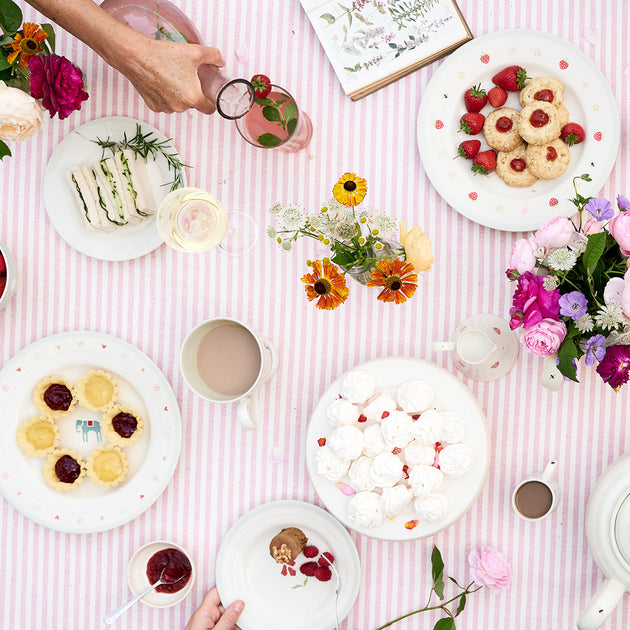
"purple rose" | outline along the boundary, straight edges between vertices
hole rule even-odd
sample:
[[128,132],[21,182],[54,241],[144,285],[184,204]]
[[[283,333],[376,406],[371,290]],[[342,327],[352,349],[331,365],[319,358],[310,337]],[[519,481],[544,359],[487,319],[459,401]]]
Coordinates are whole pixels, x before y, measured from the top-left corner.
[[525,331],[521,339],[522,342],[529,351],[539,356],[545,357],[549,357],[556,353],[559,347],[566,336],[567,330],[564,323],[555,319],[545,318]]
[[630,369],[630,346],[626,345],[618,345],[616,346],[609,346],[606,350],[605,355],[596,368],[597,372],[605,382],[609,384],[614,389],[618,391],[625,382],[629,381]]
[[480,549],[471,551],[468,558],[471,573],[474,581],[478,584],[498,590],[503,590],[509,587],[511,583],[511,566],[500,551],[490,546],[485,546]]
[[32,96],[38,99],[42,99],[43,106],[49,111],[51,118],[57,113],[60,119],[64,119],[74,111],[81,109],[81,103],[88,99],[88,95],[84,90],[83,76],[81,70],[75,66],[66,58],[55,54],[34,56],[29,60],[30,78],[30,87]]
[[511,316],[522,316],[524,329],[535,325],[545,318],[558,319],[560,311],[559,302],[561,292],[557,289],[550,291],[544,288],[544,276],[536,276],[530,272],[526,272],[518,278],[517,285],[513,298],[513,305],[510,311]]

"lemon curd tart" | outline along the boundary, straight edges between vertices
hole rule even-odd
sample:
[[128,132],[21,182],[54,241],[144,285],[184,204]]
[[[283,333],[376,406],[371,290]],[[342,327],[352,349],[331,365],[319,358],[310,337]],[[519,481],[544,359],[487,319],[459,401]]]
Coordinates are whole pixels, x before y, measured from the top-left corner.
[[79,403],[82,407],[90,411],[99,412],[103,412],[109,409],[116,401],[118,394],[118,386],[112,375],[102,370],[92,370],[81,377],[77,384],[77,392]]
[[20,449],[27,455],[33,457],[41,457],[50,453],[59,445],[59,431],[53,420],[49,418],[38,416],[33,416],[23,421],[18,428],[16,436],[16,441]]
[[128,460],[126,455],[119,447],[112,445],[106,445],[95,448],[88,457],[87,464],[87,471],[88,475],[93,482],[100,486],[107,487],[113,487],[118,485],[125,477],[128,471]]

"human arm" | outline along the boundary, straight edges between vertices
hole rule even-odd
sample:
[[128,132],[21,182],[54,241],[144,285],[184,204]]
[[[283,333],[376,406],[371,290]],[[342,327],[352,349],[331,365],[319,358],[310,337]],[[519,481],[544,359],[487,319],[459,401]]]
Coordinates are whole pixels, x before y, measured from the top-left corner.
[[221,67],[224,63],[220,51],[215,48],[200,45],[150,39],[116,20],[102,9],[92,0],[25,0],[33,7],[85,43],[108,63],[127,77],[145,101],[148,107],[154,111],[171,113],[193,108],[207,114],[215,112],[215,105],[203,94],[197,71],[201,65],[209,64]]
[[236,627],[236,623],[243,609],[244,605],[242,601],[238,600],[231,604],[222,612],[220,599],[216,587],[212,587],[202,601],[198,609],[194,612],[184,630],[232,630]]

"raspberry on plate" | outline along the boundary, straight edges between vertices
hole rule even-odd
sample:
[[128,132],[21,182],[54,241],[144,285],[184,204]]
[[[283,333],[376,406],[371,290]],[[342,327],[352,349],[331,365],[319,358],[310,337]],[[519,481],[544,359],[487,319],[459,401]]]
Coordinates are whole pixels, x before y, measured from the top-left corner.
[[330,568],[322,566],[320,566],[315,570],[314,575],[319,581],[325,582],[330,580],[332,575]]
[[311,577],[315,575],[317,569],[320,568],[317,562],[312,561],[304,563],[300,567],[300,572],[306,576]]
[[313,558],[319,555],[319,551],[317,547],[313,545],[310,545],[304,548],[303,552],[304,556],[308,558]]
[[320,566],[327,566],[334,563],[334,556],[329,552],[324,552],[320,558],[319,558],[318,562]]

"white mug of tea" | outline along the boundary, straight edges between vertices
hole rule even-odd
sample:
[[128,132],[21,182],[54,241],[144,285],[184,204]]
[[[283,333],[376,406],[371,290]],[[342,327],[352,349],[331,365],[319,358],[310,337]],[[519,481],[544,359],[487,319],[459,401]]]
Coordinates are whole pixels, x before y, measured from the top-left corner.
[[519,483],[512,494],[512,505],[517,514],[523,519],[531,521],[541,520],[557,508],[560,497],[560,488],[558,482],[555,478],[555,472],[557,464],[557,460],[551,460],[541,474],[533,474],[528,476]]
[[253,429],[258,426],[260,418],[258,406],[258,388],[273,377],[278,367],[278,351],[273,342],[259,335],[244,323],[231,318],[223,317],[208,320],[200,324],[190,332],[183,343],[180,355],[180,367],[185,380],[189,386],[196,394],[209,401],[220,403],[238,402],[237,418],[246,429]]

